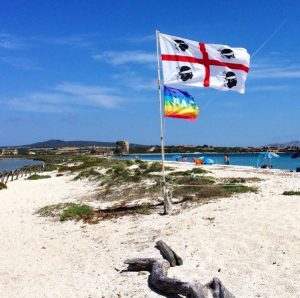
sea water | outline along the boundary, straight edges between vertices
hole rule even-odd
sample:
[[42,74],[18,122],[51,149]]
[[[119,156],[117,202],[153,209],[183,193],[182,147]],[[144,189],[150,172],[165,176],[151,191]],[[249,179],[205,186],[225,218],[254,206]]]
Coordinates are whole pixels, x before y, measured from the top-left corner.
[[40,161],[32,160],[28,159],[12,158],[6,158],[4,159],[0,159],[0,172],[11,170],[15,170],[21,168],[25,166],[38,165],[43,163]]
[[[255,167],[259,167],[265,164],[271,164],[273,169],[296,170],[296,168],[300,168],[300,158],[296,159],[291,158],[292,153],[279,153],[279,157],[275,157],[266,160],[257,154],[248,154],[244,153],[238,154],[232,153],[234,154],[228,154],[229,160],[230,165],[248,166]],[[204,156],[213,159],[216,164],[224,164],[224,154],[219,153],[209,154],[185,154],[176,153],[172,154],[165,154],[165,161],[176,161],[176,156],[180,155],[187,158],[187,162],[193,162],[192,158],[198,158]],[[137,158],[145,160],[161,160],[161,154],[142,154],[140,155],[130,155],[124,158],[128,159],[132,159]]]

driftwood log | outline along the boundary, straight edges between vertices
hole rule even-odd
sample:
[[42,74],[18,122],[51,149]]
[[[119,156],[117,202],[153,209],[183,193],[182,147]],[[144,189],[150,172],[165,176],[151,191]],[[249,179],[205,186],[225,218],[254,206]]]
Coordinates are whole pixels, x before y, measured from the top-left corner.
[[234,298],[234,295],[228,291],[219,279],[215,277],[214,279],[205,285],[211,292],[213,296],[213,298]]
[[156,246],[157,248],[161,253],[163,257],[164,258],[170,263],[171,267],[179,266],[183,264],[183,260],[163,241],[161,240],[156,242]]
[[164,241],[159,241],[155,244],[165,259],[151,258],[138,258],[125,260],[125,264],[128,264],[127,271],[149,271],[150,275],[149,279],[151,286],[165,294],[178,294],[192,298],[207,298],[212,296],[214,298],[235,298],[224,286],[218,278],[215,278],[204,286],[199,282],[184,282],[174,278],[168,278],[167,273],[168,269],[172,266],[182,265],[182,260]]

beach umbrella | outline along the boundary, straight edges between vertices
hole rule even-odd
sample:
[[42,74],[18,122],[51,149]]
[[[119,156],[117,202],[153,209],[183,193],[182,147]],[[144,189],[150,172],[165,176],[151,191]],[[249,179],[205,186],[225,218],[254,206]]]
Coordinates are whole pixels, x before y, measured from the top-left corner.
[[300,158],[300,151],[293,153],[291,157],[292,158]]
[[279,155],[273,152],[269,152],[268,151],[264,152],[260,152],[258,158],[257,162],[257,166],[258,168],[260,164],[261,166],[262,161],[265,161],[265,165],[264,163],[261,167],[268,167],[268,163],[269,163],[269,167],[271,167],[271,159],[274,157],[279,158],[277,157],[281,157]]
[[279,155],[273,152],[268,152],[268,158],[270,159],[274,157],[281,157]]
[[280,157],[279,155],[273,152],[259,152],[259,155],[265,158],[269,158],[270,159],[274,157]]
[[204,164],[214,164],[215,163],[214,160],[204,156],[202,157],[198,158],[202,160]]

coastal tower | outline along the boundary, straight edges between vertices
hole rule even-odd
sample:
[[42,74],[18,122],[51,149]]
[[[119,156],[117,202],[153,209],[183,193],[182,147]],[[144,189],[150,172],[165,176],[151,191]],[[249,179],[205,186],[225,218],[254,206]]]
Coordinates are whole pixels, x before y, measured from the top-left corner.
[[117,141],[116,144],[116,154],[119,155],[129,155],[129,142],[127,141]]

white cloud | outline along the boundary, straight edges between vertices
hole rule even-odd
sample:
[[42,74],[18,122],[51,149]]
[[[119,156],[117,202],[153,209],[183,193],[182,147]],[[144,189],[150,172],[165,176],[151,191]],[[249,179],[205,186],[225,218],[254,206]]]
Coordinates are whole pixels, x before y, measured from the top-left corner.
[[249,76],[253,78],[276,79],[287,79],[300,78],[300,66],[286,67],[285,66],[281,67],[274,67],[270,66],[270,67],[255,69],[249,73]]
[[10,98],[4,102],[9,105],[13,108],[17,110],[32,112],[53,113],[58,113],[67,111],[70,108],[59,105],[65,100],[59,95],[50,94],[44,93],[33,93],[22,97],[18,97]]
[[40,41],[43,42],[56,45],[68,46],[81,48],[88,47],[92,46],[92,43],[88,36],[84,35],[69,35],[71,36],[53,37],[43,38],[39,38]]
[[249,87],[248,86],[247,91],[275,91],[288,90],[290,87],[286,85],[266,85],[264,86],[257,86]]
[[116,89],[98,86],[84,85],[78,84],[64,83],[55,87],[55,90],[62,92],[69,96],[75,97],[80,102],[87,104],[87,105],[100,106],[108,108],[113,108],[117,106],[123,99],[118,95],[118,91]]
[[106,51],[101,54],[93,55],[92,58],[98,61],[103,61],[110,64],[117,65],[121,65],[130,63],[139,64],[144,64],[155,63],[157,58],[156,59],[156,54],[142,51],[126,51],[122,52],[110,51]]
[[156,40],[156,35],[154,34],[150,35],[147,35],[139,37],[132,37],[127,39],[128,41],[133,43],[137,43],[152,42]]
[[8,49],[12,50],[24,48],[25,46],[25,44],[23,40],[10,34],[0,33],[0,48]]
[[27,58],[23,58],[7,56],[5,57],[0,57],[0,61],[11,66],[15,68],[26,70],[41,70],[41,68],[36,65],[35,64],[34,62]]
[[99,34],[93,33],[95,34],[80,34],[76,35],[54,36],[30,36],[22,37],[4,33],[0,33],[0,48],[11,50],[21,49],[31,47],[36,47],[46,45],[68,46],[72,47],[81,48],[85,48],[92,47],[94,43],[95,38],[99,38]]
[[88,106],[98,108],[102,107],[110,109],[115,108],[124,100],[119,94],[117,89],[109,88],[98,86],[67,83],[65,83],[58,85],[47,92],[34,92],[23,96],[17,97],[9,98],[2,102],[9,105],[15,109],[24,111],[52,113],[71,112],[75,106]]
[[293,60],[286,58],[287,57],[280,59],[280,57],[276,59],[272,57],[272,59],[268,58],[257,60],[250,68],[249,77],[253,78],[276,79],[287,79],[300,78],[300,64],[299,64]]
[[127,72],[115,74],[113,77],[116,80],[121,84],[132,89],[137,91],[152,90],[156,90],[157,88],[157,80],[155,79],[146,79],[137,73],[133,71],[127,71]]

